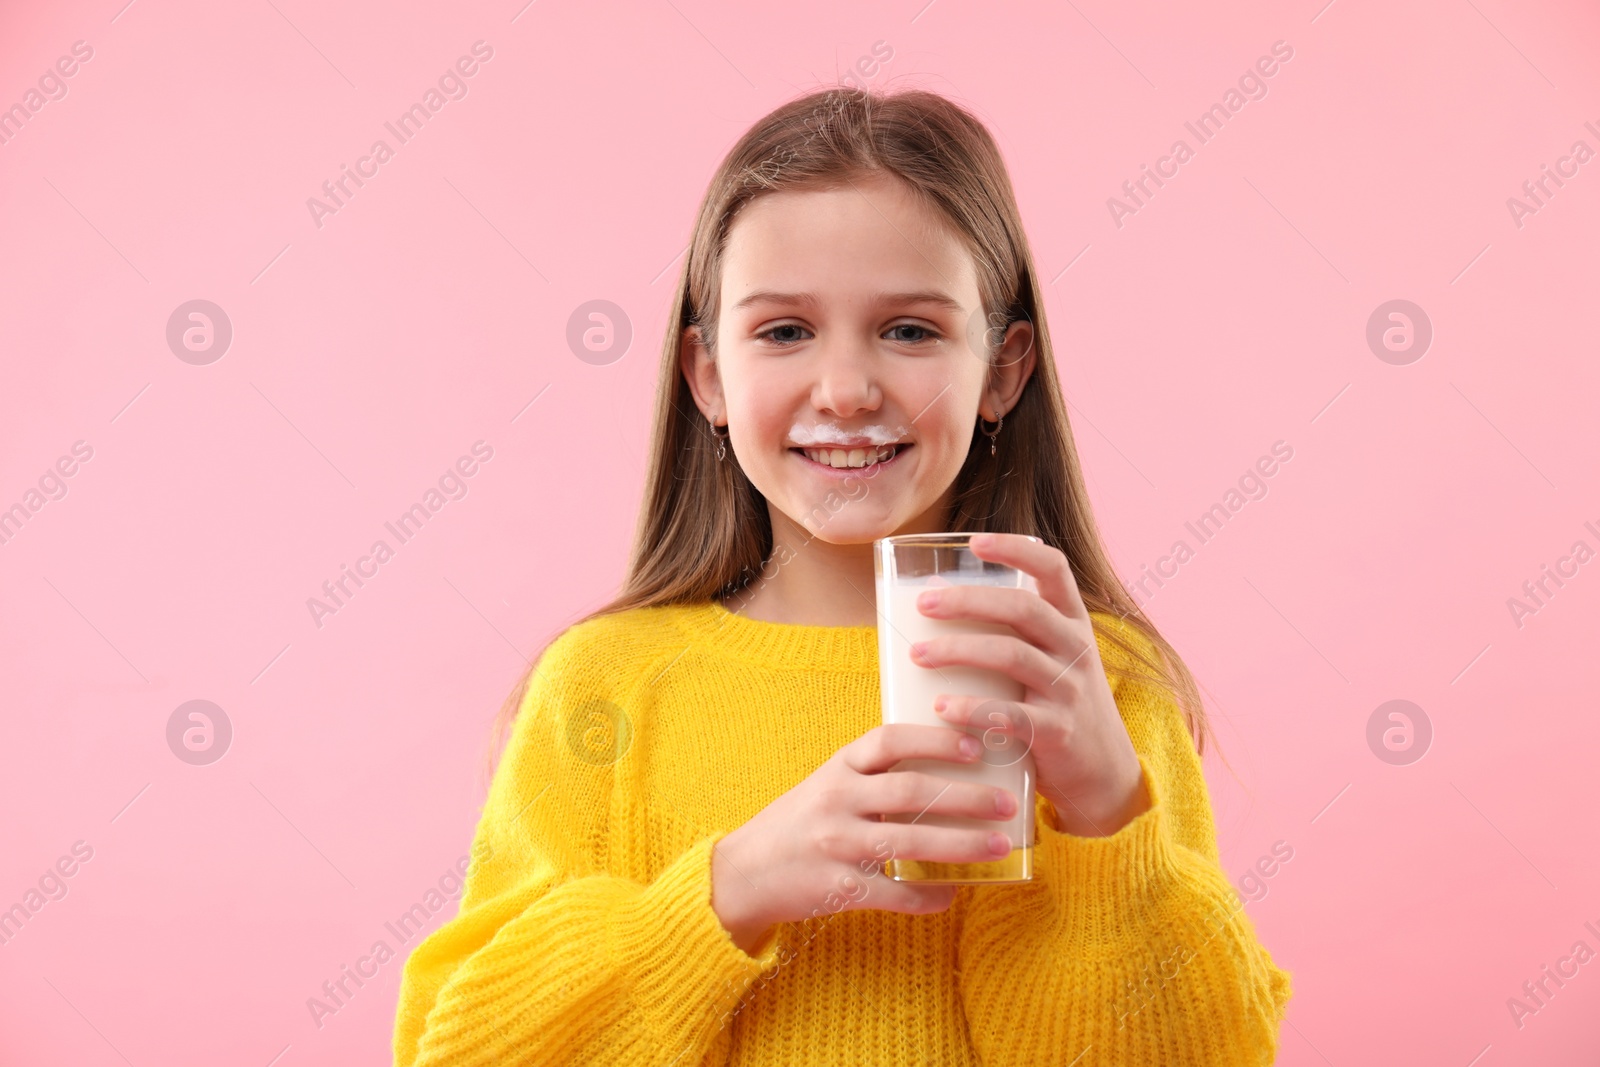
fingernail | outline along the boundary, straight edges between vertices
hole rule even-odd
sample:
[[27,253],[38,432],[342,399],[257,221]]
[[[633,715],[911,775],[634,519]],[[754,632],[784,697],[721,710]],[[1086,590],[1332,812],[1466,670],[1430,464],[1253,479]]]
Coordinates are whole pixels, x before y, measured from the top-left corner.
[[1011,852],[1012,846],[1010,839],[1005,833],[995,832],[990,834],[989,843],[990,851],[996,855],[1005,855]]
[[977,739],[969,735],[961,738],[959,744],[960,749],[963,755],[968,758],[976,757],[981,751],[981,747]]
[[933,609],[937,608],[941,600],[941,594],[936,591],[923,592],[919,597],[918,603],[919,608],[926,609]]
[[1016,812],[1016,802],[1014,798],[1008,791],[998,790],[995,795],[995,807],[998,814],[1009,817]]
[[948,701],[946,697],[941,695],[935,699],[933,707],[936,712],[942,712],[948,707]]

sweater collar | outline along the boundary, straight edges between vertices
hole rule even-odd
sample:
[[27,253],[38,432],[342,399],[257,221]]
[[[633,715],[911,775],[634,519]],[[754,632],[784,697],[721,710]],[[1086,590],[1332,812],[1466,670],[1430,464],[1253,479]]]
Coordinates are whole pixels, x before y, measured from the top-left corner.
[[732,612],[715,599],[682,605],[678,620],[682,628],[699,643],[733,657],[781,667],[811,670],[864,671],[876,672],[878,668],[878,634],[876,626],[829,626],[770,622],[753,619]]

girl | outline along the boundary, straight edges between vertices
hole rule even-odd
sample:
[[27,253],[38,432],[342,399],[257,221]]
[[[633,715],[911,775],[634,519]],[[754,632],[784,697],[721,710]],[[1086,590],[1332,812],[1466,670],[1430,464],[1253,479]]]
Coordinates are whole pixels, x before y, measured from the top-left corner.
[[[507,703],[516,723],[484,808],[458,914],[419,944],[404,966],[394,1038],[396,1064],[860,1064],[1041,1065],[1271,1063],[1289,991],[1220,868],[1200,757],[1208,729],[1191,674],[1122,588],[1098,539],[1063,404],[1036,274],[999,149],[977,119],[937,94],[829,90],[798,99],[757,122],[724,160],[700,209],[664,349],[645,502],[625,585],[615,601],[557,636]],[[948,887],[894,882],[881,869],[887,856],[947,862],[987,861],[1011,846],[988,831],[879,820],[883,814],[931,812],[1004,820],[1020,800],[1006,791],[892,768],[902,759],[974,760],[959,730],[880,722],[872,541],[894,533],[988,530],[973,551],[1033,574],[1039,590],[951,587],[918,602],[927,615],[1008,624],[1018,636],[941,637],[914,653],[923,666],[971,665],[1005,672],[1026,686],[1026,698],[981,725],[1031,739],[1037,770],[1035,879],[1028,884]],[[939,711],[950,724],[970,724],[977,700],[951,691]]]

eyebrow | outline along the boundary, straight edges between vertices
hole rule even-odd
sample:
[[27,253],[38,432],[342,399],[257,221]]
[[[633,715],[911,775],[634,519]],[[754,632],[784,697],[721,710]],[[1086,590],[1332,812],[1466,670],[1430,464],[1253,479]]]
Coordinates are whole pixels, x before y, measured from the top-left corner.
[[[917,291],[892,293],[882,292],[873,295],[873,300],[878,303],[913,304],[932,305],[958,315],[966,309],[946,293],[935,290]],[[759,303],[771,303],[800,306],[814,309],[820,302],[815,292],[789,293],[772,290],[756,290],[734,305],[732,310],[741,310]]]

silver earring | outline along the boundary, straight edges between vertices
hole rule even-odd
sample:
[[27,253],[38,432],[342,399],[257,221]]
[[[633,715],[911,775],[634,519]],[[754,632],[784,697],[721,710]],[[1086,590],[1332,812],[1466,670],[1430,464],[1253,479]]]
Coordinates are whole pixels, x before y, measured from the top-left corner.
[[717,434],[717,424],[712,420],[710,424],[712,436],[717,440],[716,458],[720,461],[724,460],[726,452],[726,446],[728,439],[728,433]]
[[997,421],[992,432],[984,424],[984,420],[980,411],[979,418],[979,428],[990,438],[991,448],[991,455],[997,454],[996,439],[1003,425],[1003,414],[997,412]]

